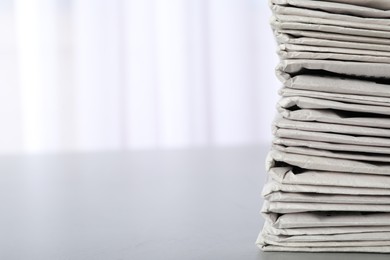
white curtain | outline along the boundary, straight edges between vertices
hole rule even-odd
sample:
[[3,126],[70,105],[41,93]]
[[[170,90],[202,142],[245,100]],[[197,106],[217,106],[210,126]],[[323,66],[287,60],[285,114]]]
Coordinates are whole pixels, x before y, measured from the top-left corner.
[[1,0],[0,5],[0,153],[6,153],[117,149],[178,148],[200,146],[218,146],[252,144],[269,141],[271,137],[271,124],[275,111],[276,94],[279,84],[273,75],[277,59],[268,20],[270,15],[266,1],[262,0]]

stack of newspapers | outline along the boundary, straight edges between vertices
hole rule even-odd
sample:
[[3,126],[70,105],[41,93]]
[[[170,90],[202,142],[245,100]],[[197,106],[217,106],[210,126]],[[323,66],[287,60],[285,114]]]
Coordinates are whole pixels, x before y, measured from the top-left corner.
[[280,60],[276,73],[283,86],[280,91],[281,98],[277,105],[278,115],[273,125],[274,141],[266,162],[268,180],[263,189],[264,204],[261,210],[266,219],[264,227],[256,242],[264,251],[359,252],[373,252],[390,253],[390,0],[270,0],[273,13],[271,23],[278,45]]

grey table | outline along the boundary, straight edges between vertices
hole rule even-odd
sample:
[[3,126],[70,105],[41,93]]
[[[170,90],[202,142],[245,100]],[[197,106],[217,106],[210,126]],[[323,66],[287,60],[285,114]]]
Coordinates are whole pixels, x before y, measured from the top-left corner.
[[0,158],[0,259],[10,260],[15,259],[41,260],[48,259],[211,259],[315,259],[390,259],[389,255],[347,254],[263,253],[253,244],[264,222],[258,212],[261,206],[260,192],[265,179],[263,164],[267,147],[243,147],[220,149],[201,149],[178,151],[109,152],[105,153],[48,155],[32,156],[4,156]]

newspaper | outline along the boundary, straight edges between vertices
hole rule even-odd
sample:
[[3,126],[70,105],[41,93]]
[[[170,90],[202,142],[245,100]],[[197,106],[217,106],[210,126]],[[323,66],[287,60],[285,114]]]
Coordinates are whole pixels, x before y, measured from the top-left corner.
[[[355,0],[349,0],[341,1],[343,0],[333,1],[323,1],[315,0],[317,1],[299,0],[271,0],[270,3],[280,5],[286,5],[298,7],[310,10],[321,10],[330,13],[348,15],[360,17],[371,18],[390,18],[390,6],[388,1],[382,0],[377,1]],[[359,5],[355,3],[360,3]]]
[[388,246],[375,246],[371,247],[363,246],[346,247],[348,246],[342,247],[309,247],[305,245],[301,247],[292,247],[273,245],[269,245],[259,239],[257,243],[258,246],[262,248],[262,250],[267,251],[279,251],[286,252],[284,251],[294,252],[344,252],[367,253],[390,253],[390,247]]
[[279,49],[277,53],[281,59],[305,59],[328,60],[337,60],[358,61],[362,62],[381,63],[390,63],[390,57],[374,56],[365,56],[345,54],[335,53],[324,53],[308,51],[287,51]]
[[[368,35],[375,37],[375,36],[382,37],[387,34],[383,32],[390,31],[390,27],[386,24],[382,24],[366,22],[364,20],[358,21],[351,21],[351,19],[339,19],[341,20],[328,19],[314,16],[288,15],[278,13],[274,13],[273,18],[274,16],[275,21],[279,22],[282,24],[297,23],[323,26],[327,25],[332,26],[336,26],[340,28],[340,33],[345,32],[346,28],[350,29],[354,31],[358,30],[360,31],[367,30],[371,30],[371,34]],[[367,35],[362,34],[363,36]],[[349,17],[345,16],[347,18]]]
[[311,31],[331,33],[337,33],[347,35],[359,36],[379,38],[383,38],[385,39],[390,38],[390,31],[374,30],[367,28],[362,29],[354,27],[346,27],[335,25],[321,24],[300,22],[296,21],[280,21],[274,16],[271,21],[271,25],[272,29],[277,31],[284,30],[296,30]]
[[283,43],[278,46],[280,50],[289,51],[309,52],[320,53],[333,53],[356,55],[356,57],[361,56],[362,59],[367,56],[370,57],[390,57],[390,52],[385,51],[369,50],[353,49],[349,48],[331,47],[317,46],[303,45],[287,43]]
[[321,109],[308,109],[290,110],[279,107],[278,108],[280,115],[287,119],[309,122],[315,122],[332,123],[342,125],[366,126],[378,128],[390,128],[390,118],[386,116],[380,115],[373,117],[369,117],[364,114],[360,113],[355,113],[342,111]]
[[361,226],[355,227],[351,226],[335,227],[314,227],[292,228],[273,228],[269,222],[265,222],[263,229],[265,233],[276,235],[293,236],[317,235],[323,235],[346,234],[360,233],[381,232],[390,232],[390,226]]
[[384,45],[388,44],[388,39],[384,38],[372,37],[360,36],[354,35],[338,34],[326,32],[314,31],[309,31],[290,29],[280,29],[275,31],[276,35],[279,33],[282,33],[290,35],[296,37],[309,37],[319,39],[350,42],[353,43],[357,43],[380,44]]
[[337,76],[325,76],[309,74],[297,75],[291,77],[290,75],[282,71],[276,71],[279,72],[277,75],[284,85],[285,87],[294,89],[316,91],[322,92],[343,94],[360,95],[364,98],[377,97],[390,97],[389,84],[381,83],[374,80],[361,79],[341,77]]
[[305,169],[326,171],[345,172],[356,173],[358,178],[358,173],[385,175],[390,176],[390,163],[370,162],[353,160],[336,158],[331,158],[298,154],[289,153],[276,150],[272,149],[269,153],[266,160],[266,168],[267,170],[271,168],[277,164],[277,162],[283,162],[287,164]]
[[309,90],[304,90],[289,88],[281,88],[278,93],[283,97],[292,97],[296,96],[316,98],[344,102],[358,104],[363,104],[381,106],[390,106],[390,98],[386,97],[368,96],[359,95],[351,94],[345,94],[333,93]]
[[371,151],[377,147],[384,147],[388,149],[390,148],[390,138],[376,137],[364,136],[360,136],[322,132],[305,131],[294,129],[274,128],[273,131],[274,136],[280,138],[285,138],[301,140],[310,141],[324,142],[328,143],[341,144],[353,145],[366,146],[370,147]]
[[317,185],[295,184],[283,184],[279,183],[271,178],[270,178],[264,186],[262,191],[262,195],[265,196],[274,192],[280,192],[278,191],[293,193],[307,193],[330,194],[334,194],[357,195],[382,195],[386,196],[390,195],[389,189],[379,188],[352,187],[330,186],[315,184]]
[[328,133],[347,134],[357,136],[383,137],[390,138],[390,129],[384,128],[379,128],[364,126],[359,126],[325,123],[308,121],[308,122],[303,121],[299,121],[289,120],[279,116],[274,120],[273,125],[274,129],[290,129],[306,131],[319,132]]
[[287,5],[281,5],[271,4],[271,9],[274,15],[285,15],[301,17],[306,18],[318,18],[325,19],[331,21],[339,21],[356,23],[360,24],[364,24],[363,26],[370,24],[386,26],[390,25],[389,19],[378,18],[362,17],[358,16],[346,15],[342,13],[331,13],[319,10],[312,9],[308,9],[297,7],[291,5],[285,6]]
[[277,68],[277,73],[279,74],[286,73],[292,75],[300,73],[303,71],[321,71],[334,73],[341,74],[347,76],[357,76],[367,78],[384,78],[389,77],[390,64],[369,63],[340,61],[326,60],[306,60],[301,59],[297,60],[281,60]]
[[279,191],[277,192],[273,192],[269,194],[264,197],[267,201],[271,202],[289,202],[316,203],[320,204],[324,203],[329,204],[390,204],[390,196],[384,196],[362,195],[356,196],[348,194],[349,195],[341,194],[329,194],[307,193],[303,193],[285,192]]
[[[344,248],[355,247],[357,252],[365,252],[365,247],[375,248],[380,246],[383,247],[390,247],[390,241],[386,240],[378,241],[340,241],[308,242],[289,242],[285,241],[283,242],[279,242],[271,240],[267,237],[261,236],[258,240],[258,244],[266,244],[264,245],[270,244],[276,246],[281,246],[289,248],[296,248],[309,247],[314,251],[319,251],[319,248],[323,248],[323,251],[337,251],[337,248]],[[390,252],[388,248],[386,252]],[[316,250],[312,249],[315,248]],[[352,250],[347,250],[350,251]]]
[[280,99],[277,104],[278,115],[272,125],[273,138],[272,146],[265,163],[268,178],[261,193],[264,199],[261,213],[266,221],[256,243],[261,248],[266,251],[341,252],[357,252],[390,253],[390,40],[390,1],[380,0],[269,0],[272,15],[271,24],[278,45],[277,50],[280,60],[275,72],[282,85],[279,91]]
[[340,48],[344,49],[371,50],[377,51],[390,52],[390,46],[386,45],[384,41],[382,44],[368,43],[363,42],[365,41],[359,42],[354,42],[343,40],[345,41],[339,40],[330,40],[322,38],[310,37],[306,36],[294,37],[290,34],[284,33],[278,32],[280,33],[276,33],[276,39],[279,44],[290,44],[310,46]]
[[373,163],[371,164],[378,163],[385,163],[390,165],[390,156],[387,154],[381,155],[383,154],[377,154],[363,153],[343,151],[332,151],[319,149],[315,149],[306,147],[292,147],[280,145],[275,145],[271,146],[275,150],[287,153],[304,155],[321,157],[325,159],[332,158],[346,159],[350,160],[359,161],[365,161]]
[[378,212],[372,212],[374,213],[366,212],[301,212],[303,213],[280,214],[275,218],[268,222],[272,227],[277,228],[291,229],[291,228],[334,227],[370,227],[374,226],[378,227],[383,226],[390,226],[388,220],[390,217],[390,213]]
[[295,111],[297,107],[304,109],[328,109],[346,111],[364,113],[370,113],[390,116],[390,110],[388,106],[371,105],[357,104],[328,100],[317,98],[306,97],[300,96],[294,96],[292,97],[285,97],[281,99],[278,103],[278,107],[285,109],[293,108]]
[[[282,166],[274,166],[268,169],[269,178],[280,184],[302,185],[317,186],[340,187],[345,188],[349,187],[356,188],[371,188],[374,190],[384,189],[385,190],[390,189],[390,178],[387,176],[367,174],[359,174],[358,179],[355,173],[343,172],[337,172],[310,170],[294,167],[291,165],[286,165]],[[350,193],[342,192],[338,194],[344,194],[348,195]],[[266,192],[262,194],[265,196],[270,192]],[[384,190],[381,194],[387,194]],[[328,192],[322,192],[325,193],[331,194]]]
[[276,235],[271,233],[265,232],[263,237],[267,240],[280,243],[285,242],[320,242],[353,241],[375,241],[390,240],[390,232],[384,232],[374,232],[358,233],[344,234],[322,235],[308,235],[304,236],[294,235],[290,236],[280,235]]
[[291,147],[305,147],[324,150],[335,151],[353,152],[370,153],[386,155],[390,155],[390,149],[385,147],[357,145],[353,144],[343,144],[324,142],[303,140],[287,138],[273,138],[273,144],[286,146]]

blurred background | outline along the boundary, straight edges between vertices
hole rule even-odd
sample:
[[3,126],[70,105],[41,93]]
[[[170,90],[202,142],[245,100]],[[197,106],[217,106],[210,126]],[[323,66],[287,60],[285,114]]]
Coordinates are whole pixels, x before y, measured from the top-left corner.
[[271,123],[274,116],[279,84],[274,75],[277,58],[274,40],[269,24],[270,12],[267,1],[261,0],[0,0],[0,154],[107,150],[120,149],[163,149],[212,146],[235,146],[271,142]]

